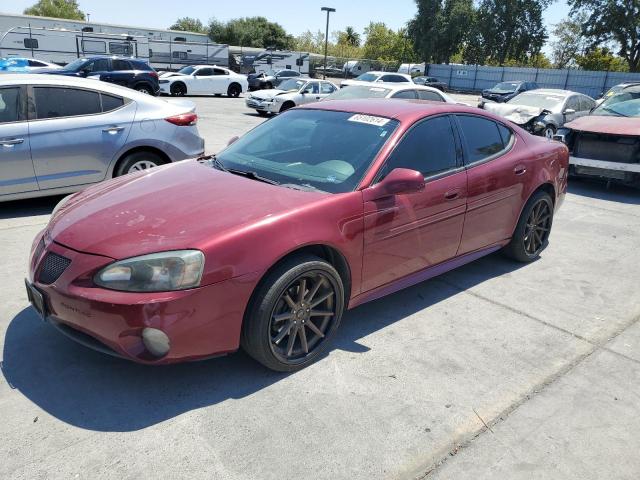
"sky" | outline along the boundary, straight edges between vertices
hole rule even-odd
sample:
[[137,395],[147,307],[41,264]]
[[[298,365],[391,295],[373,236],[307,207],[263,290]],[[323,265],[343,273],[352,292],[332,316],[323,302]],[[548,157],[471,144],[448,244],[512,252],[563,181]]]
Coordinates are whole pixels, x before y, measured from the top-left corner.
[[[326,19],[325,13],[320,11],[321,5],[335,8],[336,12],[331,14],[330,31],[342,30],[347,26],[353,26],[360,34],[371,21],[383,21],[391,28],[396,29],[403,27],[416,13],[415,0],[324,0],[320,2],[305,0],[278,0],[269,2],[262,0],[243,0],[237,3],[232,1],[190,0],[179,2],[162,0],[78,0],[81,10],[89,14],[91,21],[157,28],[167,28],[179,17],[188,16],[198,18],[205,23],[212,17],[223,21],[244,16],[265,16],[270,20],[280,23],[290,34],[297,35],[307,30],[315,31],[320,30],[324,31]],[[558,0],[546,11],[545,22],[550,32],[553,25],[569,14],[565,0]],[[22,13],[24,9],[34,4],[36,0],[0,0],[0,12],[9,13]]]

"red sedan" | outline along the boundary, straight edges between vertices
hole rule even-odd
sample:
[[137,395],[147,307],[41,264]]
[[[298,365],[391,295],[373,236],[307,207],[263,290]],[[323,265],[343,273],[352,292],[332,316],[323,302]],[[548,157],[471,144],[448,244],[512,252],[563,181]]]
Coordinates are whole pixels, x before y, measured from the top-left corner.
[[104,352],[152,365],[204,358],[235,351],[240,347],[269,368],[285,371],[300,369],[319,357],[338,328],[344,310],[402,289],[501,249],[516,260],[526,262],[536,259],[547,245],[554,214],[567,192],[568,149],[562,144],[535,137],[489,113],[465,106],[396,100],[330,101],[292,110],[257,127],[212,159],[182,162],[121,177],[73,195],[57,206],[47,227],[34,239],[27,287],[31,302],[43,317],[75,340]]

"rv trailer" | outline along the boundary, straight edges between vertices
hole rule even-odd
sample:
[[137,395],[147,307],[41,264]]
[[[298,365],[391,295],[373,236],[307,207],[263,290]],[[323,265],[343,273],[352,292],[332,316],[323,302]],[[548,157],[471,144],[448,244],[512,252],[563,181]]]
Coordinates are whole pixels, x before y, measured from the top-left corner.
[[285,69],[290,70],[295,70],[305,75],[309,75],[309,53],[305,52],[270,50],[266,50],[256,54],[247,54],[243,55],[241,64],[243,73],[259,73]]

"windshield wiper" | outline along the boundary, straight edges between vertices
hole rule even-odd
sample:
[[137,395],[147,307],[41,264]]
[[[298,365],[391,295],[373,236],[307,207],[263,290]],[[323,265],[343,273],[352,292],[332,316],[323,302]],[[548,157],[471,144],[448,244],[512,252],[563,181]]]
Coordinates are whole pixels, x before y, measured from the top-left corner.
[[246,171],[234,169],[226,169],[227,172],[254,180],[259,181],[273,185],[280,185],[280,183],[276,181],[266,177],[261,176],[254,171]]
[[601,108],[606,111],[612,112],[613,113],[619,116],[625,117],[629,117],[629,115],[626,115],[616,110],[609,107],[603,106]]

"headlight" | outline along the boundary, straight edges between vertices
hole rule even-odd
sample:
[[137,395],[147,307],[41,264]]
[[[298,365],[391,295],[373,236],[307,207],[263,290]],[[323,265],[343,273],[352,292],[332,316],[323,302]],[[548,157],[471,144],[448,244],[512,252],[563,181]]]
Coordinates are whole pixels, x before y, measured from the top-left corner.
[[157,253],[135,257],[113,263],[99,271],[94,277],[94,282],[101,287],[114,290],[133,292],[155,292],[181,290],[196,287],[200,285],[204,264],[204,254],[197,250],[184,250]]
[[170,82],[171,81],[164,79],[166,80],[159,80],[159,83],[162,84],[166,84]]

